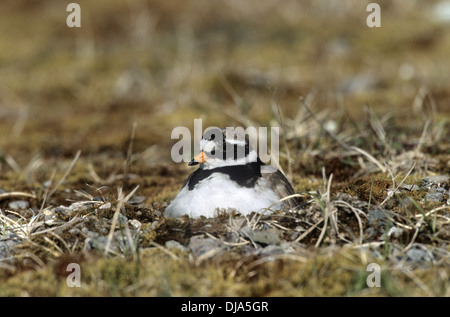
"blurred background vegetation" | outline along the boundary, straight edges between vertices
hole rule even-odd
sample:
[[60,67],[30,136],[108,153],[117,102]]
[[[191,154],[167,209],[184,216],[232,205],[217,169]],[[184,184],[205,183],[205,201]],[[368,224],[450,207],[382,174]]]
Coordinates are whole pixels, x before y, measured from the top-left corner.
[[[165,159],[170,159],[170,131],[178,125],[193,129],[193,118],[204,118],[204,128],[213,125],[243,126],[248,121],[267,127],[273,117],[272,104],[274,100],[279,104],[285,118],[294,118],[300,106],[300,99],[315,90],[314,107],[356,118],[360,117],[365,103],[381,116],[389,114],[397,117],[407,130],[421,130],[426,111],[434,111],[448,119],[450,98],[449,78],[450,70],[450,26],[443,5],[433,1],[379,1],[381,8],[381,28],[369,28],[366,24],[368,1],[104,1],[77,1],[81,8],[81,28],[69,28],[66,24],[68,1],[10,1],[0,3],[0,150],[25,164],[37,152],[49,157],[72,157],[79,148],[86,155],[119,151],[126,152],[133,122],[137,123],[135,150],[140,152],[156,143]],[[426,102],[412,107],[419,97]]]

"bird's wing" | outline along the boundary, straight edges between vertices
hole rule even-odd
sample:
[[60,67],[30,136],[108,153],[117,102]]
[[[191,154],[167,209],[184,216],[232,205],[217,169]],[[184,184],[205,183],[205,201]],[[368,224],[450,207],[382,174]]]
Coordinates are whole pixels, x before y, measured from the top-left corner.
[[[269,173],[261,173],[262,177],[269,183],[271,188],[276,194],[282,198],[295,194],[295,192],[291,185],[284,175],[279,169],[275,172]],[[300,205],[301,203],[297,196],[283,201],[285,207],[294,208]]]

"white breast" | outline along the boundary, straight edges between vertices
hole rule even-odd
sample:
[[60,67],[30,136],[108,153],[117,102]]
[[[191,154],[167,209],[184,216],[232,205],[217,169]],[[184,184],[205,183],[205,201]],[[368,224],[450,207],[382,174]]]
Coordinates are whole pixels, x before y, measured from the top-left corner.
[[[211,176],[201,181],[193,190],[189,191],[187,186],[183,188],[167,208],[166,207],[165,216],[178,217],[186,214],[190,217],[195,218],[202,216],[209,217],[213,217],[217,216],[217,211],[222,210],[229,211],[234,209],[245,215],[254,212],[262,212],[273,204],[277,204],[271,207],[273,211],[281,208],[281,203],[277,203],[280,199],[270,188],[266,180],[261,178],[257,182],[254,188],[241,187],[233,181],[231,181],[228,175],[221,173],[213,173]],[[270,210],[265,212],[270,214]]]

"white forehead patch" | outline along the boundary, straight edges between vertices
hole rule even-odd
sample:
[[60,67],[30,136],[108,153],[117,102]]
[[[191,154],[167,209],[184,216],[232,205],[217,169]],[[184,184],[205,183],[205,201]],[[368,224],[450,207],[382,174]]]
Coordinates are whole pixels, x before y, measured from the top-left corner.
[[226,139],[226,143],[234,145],[243,146],[245,146],[246,142],[245,139],[241,140],[242,139],[236,139],[232,138],[230,139]]
[[210,152],[215,148],[215,143],[214,141],[210,141],[202,139],[200,142],[200,149],[201,151]]

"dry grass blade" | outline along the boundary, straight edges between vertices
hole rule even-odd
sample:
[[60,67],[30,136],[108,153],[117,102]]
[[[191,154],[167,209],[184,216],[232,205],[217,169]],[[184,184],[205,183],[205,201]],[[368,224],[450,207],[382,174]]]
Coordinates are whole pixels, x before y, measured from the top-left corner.
[[355,146],[350,146],[349,148],[352,150],[354,150],[365,156],[372,162],[384,173],[386,172],[386,169],[377,159],[367,152]]
[[125,197],[123,197],[122,187],[118,187],[118,202],[113,218],[109,234],[108,233],[108,238],[104,253],[106,255],[110,252],[110,248],[118,218],[121,211],[122,207],[133,195],[139,187],[139,185],[138,185]]
[[113,219],[108,237],[107,243],[104,252],[105,256],[110,252],[110,248],[114,233],[118,218],[122,207],[124,203],[122,195],[122,191],[119,187],[119,192],[118,203],[116,207],[116,210],[114,214]]
[[416,223],[415,227],[416,229],[412,238],[411,239],[410,243],[404,248],[404,251],[406,251],[410,249],[413,245],[417,237],[423,222],[424,222],[425,217],[423,217]]
[[137,123],[138,122],[134,122],[132,128],[132,130],[129,145],[127,152],[127,155],[125,165],[124,180],[124,184],[126,185],[128,181],[129,169],[130,168],[132,155],[134,142],[136,133]]
[[[434,209],[424,214],[425,215],[419,214],[415,215],[415,217],[427,217],[432,214],[438,211],[446,209],[450,209],[450,206],[444,206],[446,205],[442,206],[441,206]],[[443,218],[447,219],[449,218],[445,217]]]
[[341,205],[347,206],[355,215],[357,219],[359,227],[359,233],[360,235],[359,242],[360,246],[362,244],[363,236],[363,227],[361,219],[358,213],[359,212],[363,214],[364,214],[361,210],[356,208],[350,204],[342,200],[335,201],[335,204],[338,205],[340,204]]
[[57,251],[58,252],[53,251],[53,254],[57,257],[59,257],[63,252],[63,250],[53,241],[47,237],[45,235],[44,239],[47,243],[51,244]]
[[323,218],[322,218],[312,226],[306,231],[300,235],[297,239],[293,240],[296,242],[298,242],[302,240],[315,229],[323,222]]
[[[288,167],[286,175],[288,179],[288,180],[292,181],[292,175],[293,171],[292,166],[292,161],[290,150],[287,142],[286,133],[283,132],[286,130],[286,126],[283,117],[281,109],[278,103],[275,99],[275,94],[276,90],[275,89],[272,99],[272,108],[273,108],[272,112],[276,114],[276,118],[279,126],[281,130],[281,133],[283,142],[283,146],[286,153]],[[279,162],[276,162],[276,166],[280,169]]]
[[[59,240],[64,246],[69,253],[70,255],[72,252],[72,251],[68,244],[67,243],[62,237],[57,234],[53,232],[50,232],[50,234]],[[62,250],[61,253],[63,253]]]
[[315,245],[315,248],[318,248],[320,245],[322,241],[327,230],[329,215],[329,209],[327,205],[324,210],[324,223],[319,237]]
[[70,164],[62,178],[59,181],[55,187],[49,192],[48,197],[52,196],[56,191],[63,183],[67,177],[77,161],[78,160],[81,153],[81,152],[82,151],[78,150],[74,158]]
[[0,201],[6,199],[8,199],[14,197],[26,197],[35,199],[36,197],[36,195],[28,193],[22,192],[8,192],[6,193],[1,193],[0,196]]
[[272,204],[266,208],[261,212],[254,215],[254,217],[250,220],[248,220],[249,226],[251,226],[254,231],[256,227],[259,222],[265,213],[273,207],[286,200],[296,197],[301,197],[304,195],[298,194],[293,194],[285,197]]
[[57,170],[53,170],[50,180],[50,186],[47,187],[44,194],[43,199],[39,213],[40,212],[42,212],[44,208],[46,202],[49,197],[50,197],[49,194],[50,187],[53,181],[56,171]]
[[[393,182],[393,186],[392,190],[389,191],[387,196],[380,205],[381,206],[385,204],[394,194],[401,186],[414,169],[416,165],[416,162],[413,162],[413,164],[409,171],[408,171],[406,175],[400,183],[396,186],[395,179],[396,179],[398,175],[395,178],[393,175],[390,170],[391,169],[388,169],[391,176]],[[395,186],[395,190],[394,188]]]
[[[330,196],[331,182],[334,174],[330,174],[329,180],[327,186],[327,190],[322,196],[322,201],[325,205],[325,207],[321,206],[324,216],[323,214],[324,223],[322,228],[321,233],[315,245],[315,249],[319,247],[322,241],[327,230],[328,224],[328,220],[332,211],[334,206],[333,207],[330,203]],[[325,175],[324,169],[323,171],[323,175]],[[324,183],[324,188],[325,186],[325,181]]]

